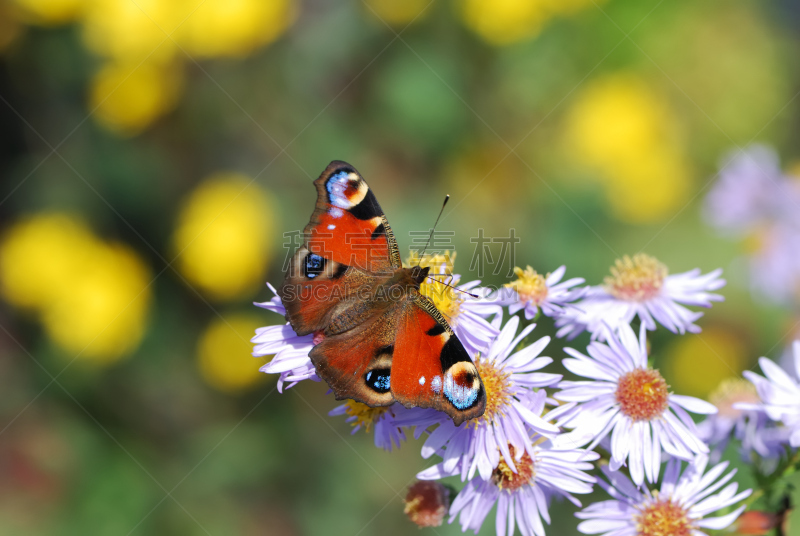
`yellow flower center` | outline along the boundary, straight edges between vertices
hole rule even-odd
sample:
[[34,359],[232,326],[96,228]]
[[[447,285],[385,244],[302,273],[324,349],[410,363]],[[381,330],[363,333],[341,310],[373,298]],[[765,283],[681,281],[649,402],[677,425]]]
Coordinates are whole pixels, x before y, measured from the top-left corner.
[[518,279],[504,286],[515,289],[522,300],[527,303],[532,303],[538,306],[547,298],[548,293],[548,289],[546,285],[546,277],[539,274],[528,265],[524,271],[518,267],[514,267],[514,273],[517,275]]
[[691,536],[693,528],[685,509],[668,499],[655,502],[644,507],[634,518],[637,524],[637,536]]
[[620,378],[615,395],[617,401],[620,405],[622,413],[635,421],[650,420],[663,414],[668,406],[668,385],[657,369],[635,369]]
[[743,411],[733,407],[734,403],[742,402],[751,403],[757,403],[760,401],[755,387],[749,382],[743,379],[731,378],[722,381],[719,386],[710,396],[710,402],[716,406],[719,410],[718,414],[720,417],[737,418]]
[[[511,492],[515,491],[525,485],[529,484],[535,477],[535,463],[526,451],[520,460],[515,460],[514,465],[518,471],[513,471],[502,456],[498,465],[492,472],[492,481],[499,489]],[[512,457],[514,456],[515,448],[509,444],[509,450]]]
[[346,400],[346,414],[356,417],[356,420],[352,423],[354,427],[360,425],[364,427],[366,432],[370,431],[372,427],[384,414],[388,410],[389,406],[377,407],[371,407],[359,402],[352,400]]
[[486,393],[486,405],[484,413],[480,418],[469,421],[469,426],[477,426],[481,424],[489,425],[493,422],[495,418],[504,415],[505,408],[510,404],[511,392],[509,378],[510,374],[501,369],[497,369],[492,362],[479,358],[475,362],[476,367],[483,382]]
[[667,267],[654,258],[644,254],[637,254],[632,258],[626,255],[621,259],[616,260],[615,266],[611,267],[611,276],[607,276],[604,281],[606,290],[612,295],[620,299],[628,301],[644,301],[654,297],[660,292],[664,280],[668,274]]
[[432,255],[428,254],[420,257],[417,252],[412,251],[406,261],[405,267],[419,266],[431,268],[431,275],[438,276],[434,278],[427,278],[420,286],[420,293],[427,297],[445,317],[452,327],[458,315],[463,298],[461,294],[445,284],[452,285],[452,277],[447,277],[452,273],[456,252]]

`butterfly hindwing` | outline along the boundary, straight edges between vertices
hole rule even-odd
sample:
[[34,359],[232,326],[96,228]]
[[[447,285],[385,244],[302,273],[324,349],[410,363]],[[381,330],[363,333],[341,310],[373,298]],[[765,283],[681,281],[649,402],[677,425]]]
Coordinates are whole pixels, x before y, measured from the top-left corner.
[[367,315],[364,319],[354,318],[355,327],[342,332],[326,337],[312,349],[309,355],[319,376],[325,380],[334,392],[337,399],[353,399],[371,406],[384,406],[392,404],[394,400],[390,387],[390,374],[394,348],[395,323],[397,317],[395,307],[377,315]]
[[356,169],[343,161],[332,161],[314,183],[318,194],[316,208],[305,230],[306,247],[312,252],[330,260],[368,272],[377,273],[390,273],[402,266],[396,241],[386,218],[372,191]]
[[477,369],[466,350],[442,315],[428,299],[417,293],[408,298],[409,305],[398,323],[391,372],[391,387],[395,399],[406,406],[431,407],[444,412],[453,418],[454,423],[458,425],[465,420],[477,417],[483,414],[486,402],[485,389]]

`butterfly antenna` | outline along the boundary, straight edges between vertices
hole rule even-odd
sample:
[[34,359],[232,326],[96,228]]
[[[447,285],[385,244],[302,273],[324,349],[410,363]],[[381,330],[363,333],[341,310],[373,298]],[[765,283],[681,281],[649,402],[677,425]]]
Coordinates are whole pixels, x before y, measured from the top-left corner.
[[448,277],[452,277],[447,274],[429,274],[427,277],[431,278],[445,286],[451,288],[456,291],[466,294],[479,300],[480,296],[458,288],[443,281],[439,281],[434,278],[438,275],[447,275]]
[[450,197],[448,193],[445,198],[443,202],[442,206],[433,227],[431,229],[430,234],[425,246],[419,256],[420,263],[421,262],[426,250],[430,243],[434,233],[437,224]]
[[[448,193],[445,198],[439,213],[432,228],[427,242],[419,256],[420,263],[432,239],[436,227],[446,205],[450,197]],[[479,298],[478,295],[459,289],[454,286],[444,282],[445,281],[437,281],[445,286],[457,291],[468,295],[474,298]],[[435,277],[438,276],[452,277],[452,274],[429,274],[428,277],[436,281]]]

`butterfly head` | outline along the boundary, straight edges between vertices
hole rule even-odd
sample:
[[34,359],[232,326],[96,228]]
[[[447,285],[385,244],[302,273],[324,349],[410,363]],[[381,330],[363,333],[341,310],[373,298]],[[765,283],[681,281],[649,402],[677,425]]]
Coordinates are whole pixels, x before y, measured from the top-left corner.
[[428,267],[421,267],[418,265],[411,268],[411,277],[416,283],[418,287],[424,282],[428,275],[430,268]]

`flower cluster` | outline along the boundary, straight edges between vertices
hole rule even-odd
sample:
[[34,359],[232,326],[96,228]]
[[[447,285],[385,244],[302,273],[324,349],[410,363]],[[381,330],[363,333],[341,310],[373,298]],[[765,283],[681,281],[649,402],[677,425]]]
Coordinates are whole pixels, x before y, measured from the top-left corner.
[[136,135],[177,106],[186,84],[183,64],[186,58],[191,62],[212,58],[241,58],[275,41],[291,27],[297,17],[299,9],[295,0],[244,0],[233,3],[222,0],[175,0],[168,2],[116,0],[15,0],[10,9],[3,9],[3,17],[11,20],[7,24],[14,31],[10,38],[0,37],[0,50],[24,30],[18,26],[22,21],[46,27],[74,23],[80,24],[80,33],[86,48],[104,60],[90,82],[88,109],[103,126],[122,135]]
[[778,155],[770,148],[759,144],[743,150],[736,151],[723,160],[718,178],[705,200],[705,218],[724,235],[742,239],[746,248],[754,297],[780,303],[797,302],[800,285],[800,257],[796,253],[800,244],[800,188],[796,179],[781,170]]
[[107,242],[97,235],[82,218],[70,213],[44,212],[31,215],[10,227],[0,242],[0,295],[10,304],[33,312],[41,322],[48,337],[70,356],[100,365],[113,363],[135,351],[146,331],[152,295],[152,274],[144,259],[127,245],[117,242]]
[[793,347],[794,356],[792,373],[789,373],[767,358],[763,357],[758,361],[765,377],[750,371],[745,371],[744,375],[755,387],[761,401],[754,403],[741,402],[734,404],[735,408],[742,410],[752,410],[763,412],[772,421],[779,422],[783,424],[787,433],[790,446],[794,448],[800,447],[800,341],[795,341]]
[[[767,378],[745,372],[754,387],[742,380],[726,382],[710,402],[672,392],[666,377],[650,362],[648,334],[660,325],[677,334],[701,331],[695,323],[702,315],[691,307],[707,307],[723,298],[713,292],[725,285],[718,270],[702,275],[698,269],[671,276],[663,263],[643,254],[618,260],[602,285],[586,287],[580,277],[563,281],[565,266],[543,277],[530,267],[514,270],[518,278],[494,292],[475,281],[462,285],[452,272],[454,256],[410,256],[408,265],[428,266],[432,276],[419,288],[445,316],[472,358],[486,392],[484,415],[456,426],[444,412],[395,404],[376,408],[351,400],[329,412],[333,416],[346,415],[354,434],[361,429],[374,434],[375,446],[388,450],[400,447],[407,437],[425,437],[420,456],[439,460],[416,475],[420,481],[410,488],[404,507],[410,519],[421,526],[439,526],[445,518],[477,533],[494,508],[496,533],[545,536],[552,501],[564,499],[576,506],[580,533],[639,536],[661,534],[696,535],[730,526],[746,508],[742,502],[752,490],[739,491],[733,471],[723,475],[728,462],[718,463],[722,451],[732,437],[741,443],[745,456],[778,459],[784,447],[800,444],[800,341],[795,348],[796,369],[791,375],[764,358],[760,364]],[[261,370],[280,375],[279,390],[306,379],[319,380],[307,353],[324,338],[321,333],[298,337],[288,324],[257,329],[254,356],[275,355]],[[543,370],[554,362],[542,354],[552,341],[548,336],[535,336],[535,319],[550,320],[559,337],[573,338],[586,331],[592,335],[584,352],[568,347],[561,362],[571,378]],[[612,499],[582,507],[578,496],[592,492],[595,484],[607,492]],[[271,301],[257,305],[283,315],[285,311],[277,295]],[[457,493],[439,480],[455,476],[464,483]]]

